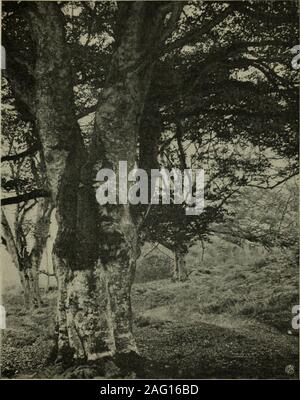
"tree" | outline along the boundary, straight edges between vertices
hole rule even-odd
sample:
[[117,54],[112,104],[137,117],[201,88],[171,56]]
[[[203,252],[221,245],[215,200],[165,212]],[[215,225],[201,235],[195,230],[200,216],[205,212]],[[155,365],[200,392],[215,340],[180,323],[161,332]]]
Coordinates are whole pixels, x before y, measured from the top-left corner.
[[235,209],[234,213],[229,214],[222,224],[215,224],[210,227],[210,232],[217,234],[226,239],[236,244],[241,245],[246,241],[256,244],[259,244],[269,251],[276,246],[284,251],[297,247],[298,237],[298,221],[297,217],[298,209],[298,186],[295,179],[272,189],[252,188],[245,188],[238,197],[232,199],[230,207]]
[[[195,222],[193,218],[185,218],[182,207],[173,205],[168,208],[153,207],[148,215],[150,239],[158,238],[167,246],[177,249],[185,243],[186,248],[197,238],[205,239],[209,233],[211,223],[221,223],[231,209],[230,204],[232,196],[238,197],[238,193],[245,187],[276,187],[298,174],[298,123],[297,112],[299,105],[297,73],[292,69],[286,55],[292,43],[297,41],[296,8],[290,3],[252,5],[245,2],[241,3],[208,3],[194,5],[186,14],[180,26],[189,25],[182,36],[167,46],[167,54],[160,60],[151,93],[158,107],[161,133],[158,152],[161,165],[170,168],[203,168],[205,172],[205,211]],[[210,29],[213,22],[218,23],[218,29]],[[205,25],[205,18],[209,15],[213,19]],[[228,31],[228,22],[235,28]],[[266,12],[270,12],[272,17],[266,19]],[[259,22],[259,28],[254,34],[254,28]],[[202,29],[203,35],[198,35]]]
[[[119,158],[127,159],[129,166],[133,165],[137,147],[136,137],[140,118],[151,77],[155,52],[180,15],[181,3],[157,5],[137,2],[120,4],[118,8],[119,31],[110,69],[96,114],[95,129],[88,157],[83,144],[74,106],[72,74],[70,68],[64,30],[64,18],[57,3],[35,3],[26,5],[26,16],[29,20],[31,37],[26,39],[35,47],[36,56],[33,74],[35,92],[33,105],[24,96],[20,96],[33,117],[42,145],[52,197],[56,207],[56,216],[59,227],[54,250],[54,256],[59,278],[59,307],[58,318],[59,326],[58,349],[64,360],[69,352],[77,359],[95,360],[114,353],[136,353],[137,349],[132,334],[130,291],[136,254],[136,240],[135,225],[131,218],[129,206],[107,207],[100,217],[101,228],[99,232],[99,215],[94,193],[93,182],[96,173],[100,166],[108,162],[114,166]],[[109,233],[105,227],[104,212],[114,227]],[[165,25],[164,20],[166,14],[173,11],[170,21]],[[18,75],[11,78],[15,89],[18,85]],[[106,311],[108,316],[108,328],[102,318]],[[106,117],[114,118],[114,127],[107,122]],[[20,7],[24,11],[23,7],[16,6],[16,12],[20,19]],[[104,243],[98,243],[99,233]],[[127,147],[123,142],[127,136]],[[73,237],[77,238],[75,247]]]
[[[26,199],[26,193],[36,192],[47,185],[43,158],[39,152],[40,148],[35,133],[28,123],[21,122],[14,106],[11,92],[5,81],[2,89],[7,101],[2,110],[2,147],[6,154],[1,158],[2,164],[2,189],[6,196],[2,200],[2,206],[9,205],[11,201],[16,199],[21,200],[14,206],[8,207],[7,211],[2,210],[2,240],[11,256],[14,263],[19,272],[21,284],[24,292],[25,307],[29,308],[33,306],[38,307],[42,304],[39,287],[39,269],[44,249],[46,245],[50,223],[51,212],[53,208],[49,198],[43,198],[38,201],[34,199]],[[8,213],[11,218],[6,218]],[[15,194],[13,198],[10,193]]]
[[[30,121],[38,135],[45,163],[52,200],[55,205],[58,231],[53,253],[53,262],[57,266],[59,286],[58,329],[58,357],[65,362],[72,360],[99,361],[112,356],[122,365],[124,359],[136,358],[138,351],[132,332],[130,292],[141,241],[156,235],[174,249],[179,245],[185,252],[194,237],[205,238],[211,223],[220,221],[227,212],[228,200],[244,186],[251,184],[274,184],[274,178],[288,179],[296,170],[295,124],[290,117],[298,103],[294,73],[288,69],[283,56],[292,39],[297,39],[297,21],[294,15],[295,5],[283,2],[268,4],[193,2],[118,2],[81,3],[74,8],[74,3],[40,2],[20,3],[6,2],[3,35],[7,52],[7,76],[23,120]],[[169,206],[164,213],[161,207],[135,208],[122,204],[98,206],[95,196],[97,171],[108,166],[117,174],[121,160],[128,162],[128,169],[132,169],[136,161],[147,169],[155,165],[200,167],[209,171],[206,187],[206,208],[199,218],[187,218],[182,207]],[[279,157],[288,159],[287,166],[270,179],[272,168],[268,153],[271,149]],[[95,112],[93,128],[83,126],[91,113]],[[265,12],[274,16],[274,24],[266,21]],[[270,116],[269,132],[265,131],[268,121]],[[256,97],[252,93],[254,89],[260,95]],[[275,101],[275,113],[270,111]]]

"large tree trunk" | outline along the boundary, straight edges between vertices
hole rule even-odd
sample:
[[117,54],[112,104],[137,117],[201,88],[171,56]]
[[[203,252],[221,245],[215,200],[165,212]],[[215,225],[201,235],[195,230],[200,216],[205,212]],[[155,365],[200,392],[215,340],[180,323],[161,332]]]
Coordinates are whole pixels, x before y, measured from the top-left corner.
[[[138,137],[140,130],[140,124],[146,98],[151,81],[157,47],[161,44],[164,18],[168,9],[151,2],[130,2],[119,4],[120,16],[122,24],[122,29],[117,40],[117,46],[111,61],[111,68],[96,111],[95,126],[88,165],[86,171],[84,185],[91,185],[98,171],[102,168],[109,168],[113,170],[118,178],[123,171],[119,171],[119,161],[127,161],[128,172],[134,168],[138,154]],[[101,259],[104,269],[109,302],[109,316],[113,330],[115,347],[118,355],[136,354],[138,350],[132,332],[132,318],[130,293],[136,264],[137,255],[139,251],[137,226],[129,204],[119,204],[119,183],[117,178],[117,205],[110,204],[99,207],[102,222]]]
[[[116,49],[112,58],[110,72],[100,98],[95,120],[95,129],[88,160],[83,145],[79,127],[75,116],[70,61],[66,45],[62,15],[56,2],[37,2],[28,7],[37,48],[37,57],[35,73],[36,87],[35,112],[37,128],[42,143],[50,186],[57,211],[58,232],[53,253],[54,263],[58,272],[59,290],[58,313],[58,345],[61,355],[68,353],[78,359],[97,360],[116,352],[121,354],[136,353],[137,349],[132,333],[132,324],[130,294],[137,254],[137,229],[128,204],[98,207],[95,198],[94,180],[99,169],[108,166],[118,173],[118,161],[127,161],[129,170],[133,168],[136,158],[140,119],[151,78],[154,61],[159,46],[169,33],[179,17],[182,3],[124,2],[117,4],[120,12],[119,36],[116,41]],[[165,15],[174,9],[176,11],[165,25]]]
[[[80,170],[86,159],[86,154],[75,114],[70,59],[65,40],[64,24],[61,12],[56,2],[37,2],[28,6],[34,38],[37,44],[37,57],[35,73],[36,85],[36,93],[35,112],[37,129],[42,143],[48,178],[53,200],[56,207],[56,217],[58,225],[58,231],[53,251],[53,262],[57,271],[59,288],[58,311],[58,358],[66,360],[68,355],[78,359],[94,360],[110,354],[110,350],[107,344],[106,329],[101,326],[103,318],[102,312],[104,307],[99,303],[102,299],[97,293],[97,275],[95,271],[98,256],[95,243],[99,238],[96,234],[88,238],[92,241],[86,249],[84,244],[76,240],[77,234],[77,216]],[[93,204],[84,203],[85,214],[92,212]],[[93,227],[97,226],[97,220],[88,218]],[[86,261],[81,265],[80,260]]]

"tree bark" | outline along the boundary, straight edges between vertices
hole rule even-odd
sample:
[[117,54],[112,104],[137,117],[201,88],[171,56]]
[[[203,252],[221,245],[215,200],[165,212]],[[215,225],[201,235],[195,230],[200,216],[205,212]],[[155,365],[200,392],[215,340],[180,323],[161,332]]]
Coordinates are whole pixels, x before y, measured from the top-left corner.
[[[96,234],[86,239],[91,241],[86,249],[83,243],[77,240],[77,222],[78,194],[80,183],[80,170],[86,159],[86,153],[75,114],[72,81],[71,64],[65,39],[64,24],[63,17],[57,3],[36,2],[28,6],[34,39],[37,45],[37,58],[35,70],[36,89],[35,98],[35,114],[37,130],[41,139],[49,183],[53,201],[56,207],[56,217],[58,225],[58,231],[53,250],[53,263],[57,271],[59,295],[58,302],[58,359],[65,360],[70,356],[76,359],[94,360],[110,354],[106,337],[106,328],[101,325],[103,318],[102,311],[105,306],[99,303],[102,299],[97,294],[98,278],[94,271],[98,254],[90,252],[96,250],[95,241],[99,239]],[[89,214],[91,205],[85,202],[81,204],[84,208],[84,214]],[[96,220],[89,217],[95,233]],[[80,261],[85,260],[81,265]]]
[[39,281],[39,271],[42,258],[44,250],[46,246],[48,237],[51,220],[51,214],[53,210],[53,204],[48,198],[38,202],[34,237],[34,244],[30,254],[31,270],[33,286],[33,292],[36,305],[40,307],[42,303],[40,292]]
[[172,280],[176,282],[179,282],[183,280],[185,275],[185,257],[186,253],[182,250],[180,248],[176,248],[174,251],[174,260],[173,269]]
[[[77,359],[96,360],[115,353],[125,354],[138,352],[132,333],[130,291],[134,273],[138,246],[136,225],[128,204],[122,205],[98,207],[95,197],[94,180],[99,169],[108,166],[118,173],[118,162],[125,159],[128,163],[128,170],[132,169],[136,160],[139,126],[146,95],[150,84],[154,60],[158,53],[157,48],[172,30],[169,24],[175,24],[182,8],[182,3],[124,2],[119,3],[120,19],[118,25],[119,32],[109,74],[97,108],[94,133],[88,159],[85,151],[75,113],[72,83],[71,64],[65,37],[63,16],[56,2],[36,2],[27,5],[36,49],[34,110],[37,129],[41,140],[52,197],[55,204],[58,232],[53,251],[53,262],[58,273],[59,292],[58,307],[58,346],[61,357],[66,360],[67,354]],[[165,24],[165,15],[172,10],[176,11]]]
[[22,269],[19,270],[19,275],[22,288],[23,292],[24,302],[24,306],[26,310],[29,310],[31,308],[32,304],[32,297],[30,291],[30,287],[28,274]]
[[[85,177],[85,185],[90,186],[100,168],[110,168],[115,172],[116,176],[120,176],[119,161],[127,161],[128,172],[134,168],[138,154],[138,137],[140,130],[141,116],[143,112],[145,101],[151,82],[156,50],[161,43],[164,18],[168,9],[151,2],[130,2],[119,5],[122,28],[117,41],[117,45],[111,61],[111,68],[96,111],[94,132]],[[134,354],[138,352],[132,332],[132,317],[130,293],[135,271],[136,261],[139,250],[137,226],[130,204],[118,204],[119,183],[117,178],[117,204],[99,207],[100,218],[102,222],[101,229],[103,233],[101,247],[101,260],[104,266],[104,270],[109,303],[109,317],[113,331],[115,348],[118,355]]]

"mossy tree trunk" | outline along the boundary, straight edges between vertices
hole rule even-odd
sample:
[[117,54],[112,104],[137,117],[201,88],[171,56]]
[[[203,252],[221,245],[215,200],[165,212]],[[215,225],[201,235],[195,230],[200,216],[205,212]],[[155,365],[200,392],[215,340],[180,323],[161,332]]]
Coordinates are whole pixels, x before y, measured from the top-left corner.
[[[37,57],[34,74],[35,78],[35,115],[36,127],[41,140],[49,184],[56,209],[56,218],[58,226],[58,231],[53,250],[53,263],[58,276],[58,360],[65,360],[69,358],[94,360],[111,353],[106,341],[106,329],[102,328],[103,311],[106,307],[101,305],[99,297],[100,278],[95,271],[98,256],[95,241],[99,239],[97,234],[85,238],[89,243],[87,249],[77,238],[77,226],[78,194],[80,183],[80,170],[86,159],[86,151],[84,147],[79,126],[75,114],[71,65],[70,58],[65,38],[64,21],[59,6],[53,2],[37,2],[28,6],[33,36],[37,46]],[[85,203],[81,203],[85,210],[85,214],[93,213],[94,204]],[[88,221],[92,221],[93,228],[97,226],[97,221],[92,218],[88,217]],[[79,263],[84,258],[84,263]]]
[[[175,11],[168,9],[169,5],[157,4],[150,2],[124,2],[119,5],[119,17],[122,24],[122,28],[117,39],[117,45],[111,61],[111,68],[101,95],[95,117],[95,125],[90,154],[85,175],[88,179],[83,183],[90,186],[98,171],[102,168],[111,168],[120,177],[119,161],[127,161],[128,172],[133,169],[138,157],[138,145],[141,121],[147,96],[151,82],[156,57],[165,33],[164,19],[168,11]],[[98,208],[102,222],[101,259],[104,269],[109,302],[109,317],[113,331],[113,335],[116,352],[120,355],[134,354],[138,352],[132,332],[132,318],[130,292],[135,270],[137,256],[139,252],[139,243],[136,218],[129,204],[121,204],[118,197],[119,189],[118,178],[116,190],[117,196],[116,206],[109,204]],[[177,10],[170,20],[174,23],[179,17],[182,5],[173,6]]]
[[[59,296],[58,303],[58,348],[60,358],[66,360],[68,354],[76,359],[97,360],[115,353],[121,354],[136,353],[137,349],[132,333],[132,324],[130,292],[138,249],[138,238],[136,224],[129,205],[100,206],[96,203],[94,183],[98,169],[109,166],[118,174],[118,161],[127,161],[129,170],[133,168],[136,160],[140,119],[151,80],[154,63],[161,45],[171,32],[180,15],[182,7],[181,2],[122,2],[117,5],[120,16],[114,54],[110,63],[111,67],[102,92],[95,118],[95,128],[89,155],[85,150],[75,113],[70,58],[65,38],[64,21],[59,5],[54,2],[34,2],[26,7],[31,23],[31,29],[36,47],[36,59],[34,75],[35,85],[34,100],[31,105],[37,130],[42,144],[48,179],[56,212],[58,231],[53,251],[53,261],[58,277]],[[169,12],[170,18],[164,19]]]

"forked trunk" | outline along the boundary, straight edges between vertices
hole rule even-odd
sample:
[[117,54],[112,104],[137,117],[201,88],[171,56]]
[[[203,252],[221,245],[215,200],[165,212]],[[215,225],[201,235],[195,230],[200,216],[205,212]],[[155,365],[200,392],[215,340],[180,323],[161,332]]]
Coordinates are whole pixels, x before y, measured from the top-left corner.
[[151,79],[154,60],[162,39],[171,29],[164,26],[165,16],[174,8],[177,14],[168,21],[176,22],[182,7],[181,1],[176,7],[168,2],[156,4],[149,2],[126,2],[118,4],[121,24],[108,78],[102,92],[95,118],[95,128],[89,156],[87,160],[75,114],[70,62],[65,37],[62,13],[55,2],[37,2],[29,9],[37,50],[37,58],[35,74],[36,84],[36,121],[43,148],[49,181],[57,212],[58,231],[53,255],[59,282],[58,321],[58,347],[61,352],[67,351],[79,359],[96,360],[115,353],[126,354],[138,351],[132,333],[132,324],[130,294],[137,252],[137,229],[128,204],[102,206],[98,208],[95,199],[94,183],[98,170],[109,166],[118,174],[118,161],[128,161],[128,170],[133,169],[136,159],[140,118]]

